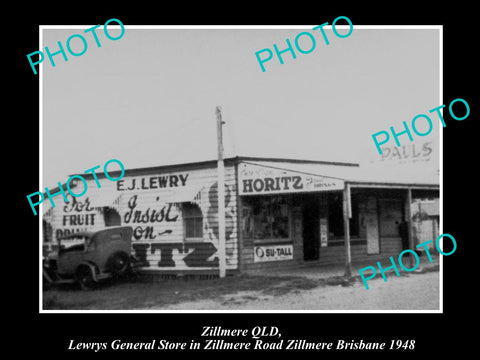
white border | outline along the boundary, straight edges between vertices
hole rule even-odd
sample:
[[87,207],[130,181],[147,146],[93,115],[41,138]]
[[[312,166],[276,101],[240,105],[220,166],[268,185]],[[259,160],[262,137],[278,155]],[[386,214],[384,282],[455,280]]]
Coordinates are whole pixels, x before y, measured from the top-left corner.
[[[440,197],[440,216],[439,233],[443,235],[443,126],[439,132],[440,141],[439,142],[439,152],[440,162],[439,166],[440,174],[440,191],[439,189]],[[439,104],[444,104],[443,97],[443,26],[440,26],[439,31],[439,89]],[[439,260],[440,267],[439,276],[439,312],[443,314],[443,256],[439,255],[440,259]],[[443,238],[441,238],[442,246],[443,250]],[[442,117],[443,115],[443,109],[441,109]]]
[[[43,207],[40,203],[39,208],[39,286],[39,313],[43,314],[48,313],[136,313],[141,314],[170,313],[187,314],[208,313],[227,313],[231,314],[240,313],[262,313],[266,314],[273,313],[299,314],[322,313],[334,313],[338,314],[353,313],[357,314],[364,313],[392,313],[396,314],[403,313],[426,313],[443,314],[443,257],[439,255],[440,270],[439,275],[439,310],[46,310],[42,309],[43,301],[43,294],[42,283],[43,279],[42,256],[43,250],[42,233]],[[316,25],[124,25],[124,29],[233,29],[310,29]],[[392,29],[409,30],[413,29],[432,30],[439,30],[439,105],[444,104],[443,99],[443,25],[354,25],[354,29]],[[43,63],[40,63],[38,71],[39,81],[39,181],[40,189],[43,189],[43,92]],[[440,140],[439,146],[440,174],[440,234],[443,234],[443,132],[441,127],[439,132]],[[43,49],[43,30],[54,29],[84,29],[96,25],[39,25],[39,49]],[[335,25],[339,29],[349,29],[349,25]],[[113,28],[120,28],[120,25],[109,25]],[[324,27],[330,30],[331,24]],[[103,29],[103,25],[99,27]]]

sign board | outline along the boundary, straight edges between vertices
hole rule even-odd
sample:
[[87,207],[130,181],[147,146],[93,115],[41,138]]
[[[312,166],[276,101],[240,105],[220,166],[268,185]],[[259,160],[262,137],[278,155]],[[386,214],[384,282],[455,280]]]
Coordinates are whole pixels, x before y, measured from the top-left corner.
[[276,261],[289,260],[293,259],[293,244],[286,244],[284,245],[276,245],[254,246],[254,262],[261,262]]
[[242,163],[239,168],[239,191],[240,195],[277,194],[286,193],[327,191],[344,189],[344,180],[316,175],[311,175],[300,172],[277,168],[252,164]]
[[424,142],[416,141],[412,143],[400,146],[395,146],[395,144],[391,144],[388,146],[382,146],[382,152],[377,161],[382,162],[391,162],[397,164],[401,164],[424,163],[436,158],[438,159],[437,144],[430,142]]

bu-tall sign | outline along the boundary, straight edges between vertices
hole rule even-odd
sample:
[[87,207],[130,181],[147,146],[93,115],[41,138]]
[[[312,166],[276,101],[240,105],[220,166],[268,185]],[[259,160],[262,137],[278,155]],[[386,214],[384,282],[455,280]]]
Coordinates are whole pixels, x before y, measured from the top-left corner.
[[239,169],[239,195],[273,194],[299,192],[311,192],[340,190],[344,190],[344,181],[339,179],[310,174],[284,169],[245,163],[241,163]]

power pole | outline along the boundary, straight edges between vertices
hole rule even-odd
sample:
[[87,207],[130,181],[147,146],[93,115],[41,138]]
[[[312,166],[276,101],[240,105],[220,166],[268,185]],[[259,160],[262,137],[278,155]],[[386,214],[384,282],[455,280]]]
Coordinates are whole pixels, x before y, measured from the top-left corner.
[[216,106],[217,130],[217,140],[218,158],[217,167],[218,211],[218,218],[219,238],[218,247],[219,269],[219,274],[220,278],[224,278],[226,275],[226,265],[225,232],[225,202],[224,173],[224,152],[223,143],[222,126],[224,123],[222,120],[221,106]]

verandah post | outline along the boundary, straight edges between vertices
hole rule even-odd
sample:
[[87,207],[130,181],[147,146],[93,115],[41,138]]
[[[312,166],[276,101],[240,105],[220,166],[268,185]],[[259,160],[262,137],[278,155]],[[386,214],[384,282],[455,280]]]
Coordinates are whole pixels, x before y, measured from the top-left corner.
[[349,220],[351,216],[350,195],[350,189],[348,184],[345,184],[345,187],[343,191],[343,213],[344,235],[345,261],[345,277],[352,277],[351,258],[350,235]]
[[[413,231],[412,216],[411,211],[412,197],[412,193],[411,188],[407,188],[407,196],[405,210],[405,216],[407,224],[408,246],[408,248],[414,251],[415,251],[414,241],[413,236]],[[410,262],[410,267],[413,267],[415,264],[414,258],[411,256],[409,256]]]

